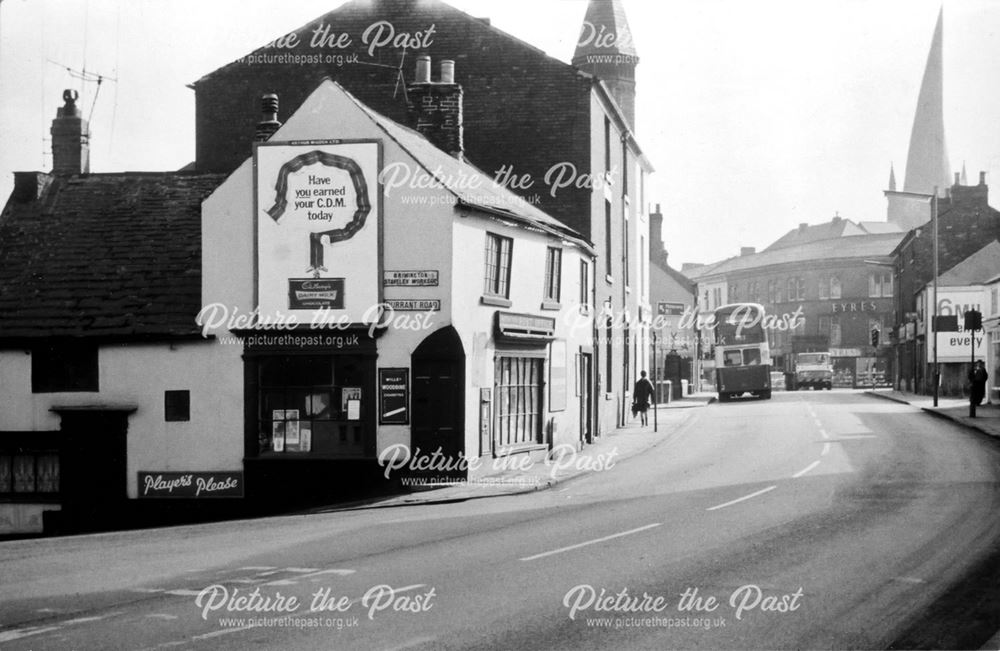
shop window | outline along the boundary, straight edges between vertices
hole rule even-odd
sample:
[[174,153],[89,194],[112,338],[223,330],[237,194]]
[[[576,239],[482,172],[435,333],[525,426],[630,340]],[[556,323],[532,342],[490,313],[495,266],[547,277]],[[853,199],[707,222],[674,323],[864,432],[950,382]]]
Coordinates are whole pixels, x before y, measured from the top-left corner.
[[365,424],[363,407],[372,396],[365,395],[364,360],[357,356],[277,356],[261,358],[259,366],[259,451],[263,456],[309,454],[323,456],[361,456],[364,451]]
[[169,390],[164,392],[164,405],[165,421],[169,422],[190,421],[190,391],[186,390]]
[[20,452],[16,453],[0,453],[0,494],[53,494],[60,492],[60,462],[58,454],[53,452]]
[[554,247],[548,247],[547,250],[545,268],[545,292],[544,296],[545,300],[557,303],[560,301],[561,289],[561,280],[562,250]]
[[538,444],[541,440],[543,358],[501,357],[497,359],[496,378],[497,439],[501,448],[507,448]]
[[60,344],[34,348],[31,353],[32,393],[68,392],[99,391],[98,351],[96,346],[84,344]]
[[512,239],[487,232],[486,239],[486,261],[484,293],[488,295],[509,298]]
[[581,306],[590,306],[590,290],[589,267],[589,263],[585,260],[580,260],[580,291],[579,302]]

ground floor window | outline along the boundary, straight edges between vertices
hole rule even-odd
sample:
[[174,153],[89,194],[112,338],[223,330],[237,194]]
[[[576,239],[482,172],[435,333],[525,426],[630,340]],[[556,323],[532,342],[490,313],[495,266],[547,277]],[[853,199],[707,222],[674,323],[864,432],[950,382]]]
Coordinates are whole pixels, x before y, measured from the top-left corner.
[[59,455],[54,452],[18,452],[16,453],[0,453],[0,494],[17,494],[58,493],[60,489],[60,464]]
[[258,358],[259,453],[263,456],[309,455],[324,456],[363,456],[366,426],[364,406],[372,397],[366,381],[365,360],[362,356],[344,355],[277,355]]
[[496,366],[496,435],[498,448],[507,448],[541,443],[542,411],[542,398],[543,358],[511,357],[504,356],[497,359]]

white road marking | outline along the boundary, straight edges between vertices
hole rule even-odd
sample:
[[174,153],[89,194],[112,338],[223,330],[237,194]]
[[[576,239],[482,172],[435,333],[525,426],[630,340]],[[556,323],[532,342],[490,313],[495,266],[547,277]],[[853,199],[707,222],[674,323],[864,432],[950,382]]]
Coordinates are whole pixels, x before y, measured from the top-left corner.
[[906,583],[915,584],[923,584],[927,582],[922,579],[914,577],[895,577],[894,580]]
[[278,569],[273,566],[246,566],[238,569],[241,570],[251,571],[255,570],[257,571],[270,570]]
[[167,590],[166,594],[177,596],[196,596],[201,594],[202,590],[176,589],[174,590]]
[[277,573],[281,570],[277,569],[273,569],[271,570],[258,572],[256,576],[269,576]]
[[52,631],[59,630],[60,626],[50,626],[46,627],[30,627],[22,629],[16,629],[0,633],[0,642],[8,642],[20,639],[26,637]]
[[283,579],[272,581],[262,584],[268,586],[276,586],[291,585],[295,585],[298,581]]
[[798,478],[804,475],[813,469],[821,463],[818,459],[811,464],[802,470],[796,473],[791,477]]
[[307,574],[302,575],[297,578],[302,579],[314,577],[329,574],[333,574],[341,576],[346,576],[355,573],[357,570],[349,569],[344,569],[332,568],[328,569],[320,570]]
[[140,593],[158,593],[166,591],[162,588],[134,588],[129,591]]
[[831,448],[830,443],[825,441],[821,452],[821,456],[824,456],[828,454]]
[[708,511],[712,511],[724,508],[753,498],[766,493],[777,488],[776,484],[750,494],[706,509]]
[[854,440],[874,439],[878,437],[872,434],[862,434],[858,435],[841,435],[836,437],[835,441]]
[[156,613],[152,614],[148,614],[144,616],[147,618],[159,619],[168,620],[174,620],[179,619],[177,615],[162,613]]
[[295,573],[313,573],[319,571],[318,568],[307,568],[289,567],[284,569],[285,571]]
[[431,637],[418,637],[396,646],[387,648],[383,651],[403,651],[403,650],[419,646],[424,645],[430,642],[434,642],[437,638]]
[[[204,640],[231,634],[254,628],[253,624],[241,627],[227,628],[212,632],[198,635],[192,637],[191,640]],[[172,643],[170,644],[183,644],[184,642]]]
[[650,529],[663,525],[660,523],[653,523],[648,525],[634,529],[587,541],[580,543],[519,559],[522,561],[530,561],[595,544],[622,537]]
[[106,618],[111,615],[106,615],[102,616],[96,616],[76,618],[64,621],[62,624],[67,625],[83,623],[102,620]]

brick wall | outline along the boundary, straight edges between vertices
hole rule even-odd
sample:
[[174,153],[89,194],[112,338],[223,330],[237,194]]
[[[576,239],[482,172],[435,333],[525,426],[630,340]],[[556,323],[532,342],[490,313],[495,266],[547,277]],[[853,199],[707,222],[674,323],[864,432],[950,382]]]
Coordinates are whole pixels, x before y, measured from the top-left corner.
[[[367,105],[398,122],[408,124],[406,85],[414,80],[416,57],[425,54],[432,57],[432,78],[436,79],[441,59],[455,60],[455,80],[464,90],[465,158],[491,176],[506,165],[518,176],[528,174],[534,183],[530,188],[511,188],[531,201],[536,194],[538,206],[590,238],[590,189],[564,188],[552,198],[544,184],[545,173],[557,162],[571,161],[582,174],[590,171],[590,79],[563,62],[443,3],[404,0],[349,3],[297,30],[299,44],[293,48],[261,48],[254,55],[292,55],[321,57],[320,63],[258,62],[238,61],[219,69],[195,83],[197,162],[198,169],[229,172],[249,156],[255,127],[260,118],[260,96],[270,91],[279,94],[283,119],[290,115],[325,76],[338,82]],[[395,35],[412,34],[418,47],[404,49],[391,44],[371,49],[373,36],[366,43],[363,35],[381,20],[391,25]],[[315,29],[326,26],[334,34],[347,34],[352,44],[344,48],[310,46]]]

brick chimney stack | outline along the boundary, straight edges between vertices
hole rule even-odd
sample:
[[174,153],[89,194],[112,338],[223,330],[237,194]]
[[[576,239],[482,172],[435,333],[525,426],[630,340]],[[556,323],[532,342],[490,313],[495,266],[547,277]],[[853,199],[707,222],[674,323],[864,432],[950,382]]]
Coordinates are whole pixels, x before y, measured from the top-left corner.
[[53,174],[86,174],[90,172],[89,159],[89,143],[90,135],[88,122],[82,118],[82,114],[76,104],[79,94],[76,90],[66,89],[63,94],[65,105],[57,110],[57,117],[53,120],[50,132],[52,140]]
[[262,104],[262,118],[255,128],[254,142],[266,142],[283,124],[277,119],[279,103],[277,94],[270,93],[262,96],[261,100]]
[[423,135],[437,147],[453,156],[461,158],[464,152],[463,131],[463,88],[455,82],[455,65],[453,60],[445,60],[441,62],[439,83],[431,81],[431,58],[425,55],[417,58],[415,82],[407,86],[407,97],[409,117],[411,126]]
[[666,266],[667,265],[668,253],[664,245],[662,236],[663,220],[663,216],[660,208],[660,204],[656,204],[655,210],[650,213],[650,240],[649,249],[650,261]]

